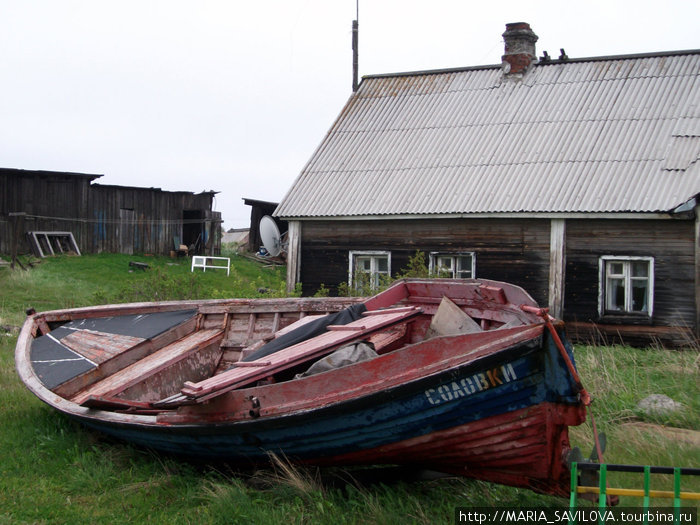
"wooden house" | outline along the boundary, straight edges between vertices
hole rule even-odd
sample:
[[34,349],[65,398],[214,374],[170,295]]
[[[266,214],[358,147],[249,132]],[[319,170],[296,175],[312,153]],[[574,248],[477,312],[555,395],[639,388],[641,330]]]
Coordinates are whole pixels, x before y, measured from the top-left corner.
[[467,68],[365,76],[275,212],[276,216],[289,222],[288,287],[301,281],[304,294],[313,294],[322,284],[334,291],[341,282],[353,286],[357,274],[379,279],[383,275],[395,276],[419,249],[433,272],[460,278],[478,277],[509,281],[522,286],[555,315],[566,320],[572,333],[580,339],[622,340],[627,343],[683,345],[697,338],[700,324],[700,206],[700,50],[574,59],[565,56],[537,59],[534,34],[527,23],[507,24],[502,64]]
[[27,232],[71,232],[82,254],[103,252],[168,254],[181,244],[194,248],[195,253],[211,255],[219,254],[221,245],[220,226],[220,212],[211,211],[216,192],[193,193],[164,191],[160,189],[93,184],[101,175],[45,171],[0,169],[0,253],[12,253],[14,241],[20,252],[30,251],[25,239]]

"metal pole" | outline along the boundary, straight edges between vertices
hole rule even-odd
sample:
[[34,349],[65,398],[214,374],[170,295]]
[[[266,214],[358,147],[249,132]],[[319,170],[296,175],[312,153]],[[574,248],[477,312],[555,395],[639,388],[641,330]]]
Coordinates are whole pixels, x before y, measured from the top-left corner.
[[353,93],[357,91],[359,85],[358,78],[358,20],[353,20],[352,25],[352,40],[353,62],[353,76],[352,87]]

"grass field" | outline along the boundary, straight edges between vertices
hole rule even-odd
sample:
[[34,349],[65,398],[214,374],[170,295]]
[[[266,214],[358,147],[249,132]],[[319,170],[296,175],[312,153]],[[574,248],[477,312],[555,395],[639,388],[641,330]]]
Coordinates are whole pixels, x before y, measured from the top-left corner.
[[[256,472],[233,472],[220,465],[194,465],[116,442],[89,431],[44,406],[25,389],[15,374],[13,356],[16,334],[9,327],[19,327],[29,306],[43,310],[121,301],[211,297],[277,295],[283,288],[283,269],[264,268],[249,260],[234,256],[230,278],[222,271],[190,273],[189,260],[117,255],[49,258],[27,272],[0,267],[0,323],[5,329],[0,331],[0,525],[22,523],[147,523],[151,524],[380,523],[454,523],[454,507],[482,506],[567,506],[568,501],[517,489],[463,479],[449,478],[413,481],[395,473],[378,470],[369,472],[307,469],[291,469],[282,462]],[[587,389],[595,396],[594,411],[599,428],[608,434],[607,462],[699,467],[700,452],[700,361],[697,349],[684,351],[580,346],[576,348],[577,363]],[[649,418],[634,409],[638,400],[652,393],[664,393],[684,406],[673,416]],[[572,430],[572,442],[588,453],[592,446],[590,422]],[[610,485],[641,489],[641,476],[632,474],[610,474]],[[653,477],[653,488],[669,490],[673,484],[667,476]],[[700,479],[683,477],[683,490],[700,492]],[[151,270],[129,272],[129,261],[147,262]],[[625,506],[641,505],[636,498],[622,498]],[[657,505],[671,505],[669,500],[660,500]]]

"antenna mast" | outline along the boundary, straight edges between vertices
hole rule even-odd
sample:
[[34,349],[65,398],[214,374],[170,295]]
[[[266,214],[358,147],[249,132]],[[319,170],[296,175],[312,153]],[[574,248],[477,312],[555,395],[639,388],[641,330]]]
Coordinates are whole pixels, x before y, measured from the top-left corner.
[[358,82],[358,37],[359,15],[359,0],[356,0],[356,19],[352,23],[352,40],[353,62],[353,80],[352,87],[353,93],[357,91],[359,83]]

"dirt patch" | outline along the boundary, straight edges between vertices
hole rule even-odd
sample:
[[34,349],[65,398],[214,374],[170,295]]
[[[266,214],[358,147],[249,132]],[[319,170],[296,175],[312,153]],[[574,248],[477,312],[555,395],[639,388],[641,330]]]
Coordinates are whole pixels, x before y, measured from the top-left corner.
[[656,424],[640,422],[631,422],[620,425],[626,429],[632,429],[659,435],[681,442],[690,444],[697,447],[700,447],[700,431],[665,426]]

